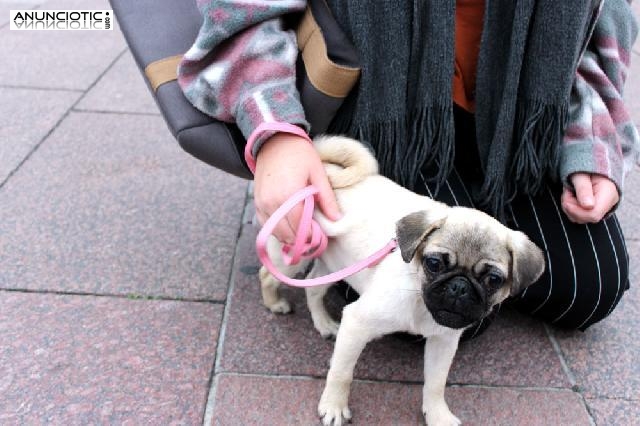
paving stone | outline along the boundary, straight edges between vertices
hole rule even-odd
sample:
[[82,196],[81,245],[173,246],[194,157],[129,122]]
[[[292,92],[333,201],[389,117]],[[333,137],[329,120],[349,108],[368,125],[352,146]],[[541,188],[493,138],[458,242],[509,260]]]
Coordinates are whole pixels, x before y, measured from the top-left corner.
[[0,183],[4,181],[19,165],[32,150],[55,125],[80,96],[80,92],[35,90],[4,88],[0,87],[0,137]]
[[[556,336],[569,368],[575,376],[577,384],[588,398],[620,398],[640,400],[640,366],[637,362],[637,355],[640,351],[640,343],[637,338],[637,331],[640,326],[640,292],[638,286],[640,276],[637,266],[631,278],[631,289],[627,292],[614,312],[607,319],[589,328],[585,333],[555,330]],[[640,242],[633,242],[628,246],[631,259],[640,259]]]
[[[640,169],[637,167],[627,175],[624,186],[624,192],[623,199],[616,213],[622,229],[625,236],[626,240],[640,240]],[[640,87],[640,80],[638,83]],[[640,111],[640,106],[638,110]]]
[[618,217],[626,239],[640,240],[640,169],[637,168],[629,173],[625,182],[624,193],[624,198],[617,212]]
[[181,150],[159,117],[80,113],[72,113],[0,191],[0,288],[11,288],[115,294],[131,294],[177,298],[224,300],[246,192],[246,182],[221,172],[198,161]]
[[[629,218],[637,221],[640,217],[638,210],[640,206],[640,167],[636,167],[631,170],[626,177],[624,185],[624,196],[621,208],[628,208],[630,210]],[[632,215],[632,210],[635,214],[635,216]]]
[[117,298],[5,292],[0,292],[0,332],[3,342],[0,349],[0,424],[199,424],[202,420],[223,306],[206,303],[136,300]]
[[128,52],[117,60],[113,66],[86,95],[76,107],[80,110],[88,110],[141,113],[160,113],[158,108],[139,71],[130,52]]
[[[262,306],[257,272],[258,264],[254,251],[255,228],[245,225],[238,246],[238,254],[236,258],[234,290],[230,296],[226,334],[220,361],[220,372],[231,372],[325,376],[334,343],[322,339],[313,327],[306,305],[303,290],[283,287],[282,292],[293,302],[296,311],[289,315],[274,315]],[[449,383],[465,383],[522,386],[570,386],[542,325],[535,321],[506,310],[484,335],[462,346],[455,359],[449,379]],[[367,346],[357,364],[355,377],[368,379],[423,382],[423,344],[414,339],[403,340],[396,336],[388,336]],[[332,293],[329,298],[332,313],[337,314],[341,307],[338,294]]]
[[623,92],[625,103],[636,125],[640,125],[640,48],[636,48],[631,57],[631,65],[627,77]]
[[[234,425],[320,424],[315,410],[324,385],[324,380],[300,378],[283,378],[247,376],[221,375],[216,378],[216,392],[213,418],[210,424],[218,426]],[[590,418],[578,394],[568,391],[549,391],[506,388],[452,387],[446,389],[446,397],[451,410],[462,420],[463,424],[520,425],[590,425]],[[352,388],[350,403],[355,425],[424,425],[421,412],[422,390],[420,385],[364,382],[355,381]]]
[[640,423],[640,401],[629,401],[613,399],[587,399],[587,403],[590,409],[595,421],[598,426],[636,425]]
[[[0,29],[0,57],[12,59],[5,60],[0,68],[0,85],[26,86],[42,88],[73,89],[86,90],[125,48],[125,41],[116,23],[113,30],[77,31],[10,31],[8,25]],[[75,9],[88,10],[99,9],[106,10],[111,8],[107,0],[50,0],[42,8],[57,10],[70,10]]]
[[636,288],[640,283],[640,241],[631,241],[627,243],[627,248],[629,253],[630,259],[630,281],[632,288]]
[[452,383],[463,383],[523,386],[571,387],[566,375],[541,322],[518,313],[508,308],[503,308],[495,321],[486,332],[472,340],[462,343],[456,355],[449,380]]

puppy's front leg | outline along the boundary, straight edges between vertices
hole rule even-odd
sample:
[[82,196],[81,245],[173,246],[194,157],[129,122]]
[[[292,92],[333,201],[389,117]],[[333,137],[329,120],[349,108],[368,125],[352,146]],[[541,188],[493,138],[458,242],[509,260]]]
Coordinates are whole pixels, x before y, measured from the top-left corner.
[[362,299],[347,306],[343,311],[342,320],[338,332],[325,387],[318,406],[318,412],[323,421],[323,425],[341,425],[352,417],[348,406],[348,399],[355,365],[362,351],[368,342],[381,335],[374,327],[368,327],[358,310],[359,305]]
[[432,426],[457,426],[461,424],[460,420],[451,413],[445,401],[444,395],[447,378],[451,364],[457,349],[461,332],[443,335],[436,335],[428,337],[425,345],[424,362],[424,374],[423,403],[422,408],[427,425]]
[[324,339],[336,337],[338,331],[339,325],[336,321],[332,319],[325,306],[324,301],[324,296],[331,285],[310,287],[305,289],[307,305],[311,315],[314,326]]

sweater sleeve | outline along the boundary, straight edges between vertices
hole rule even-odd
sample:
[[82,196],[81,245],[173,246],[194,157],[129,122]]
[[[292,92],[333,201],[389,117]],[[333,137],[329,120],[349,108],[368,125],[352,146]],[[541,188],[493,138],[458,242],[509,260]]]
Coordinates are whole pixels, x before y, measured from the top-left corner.
[[[236,123],[246,139],[262,122],[284,122],[300,126],[308,131],[308,126],[295,84],[296,60],[298,52],[294,31],[283,29],[281,17],[288,13],[302,11],[306,5],[305,0],[273,0],[269,1],[225,0],[198,0],[198,7],[203,16],[203,23],[193,45],[184,56],[178,68],[178,81],[187,99],[199,110],[221,121]],[[254,144],[254,156],[262,141],[270,134],[265,134]]]
[[561,153],[560,175],[565,185],[570,186],[569,177],[572,173],[583,172],[604,175],[615,183],[621,196],[626,173],[638,162],[640,147],[640,139],[637,130],[623,101],[623,87],[629,71],[631,52],[638,30],[637,23],[632,13],[628,0],[605,0],[587,48],[578,66],[576,78],[571,93],[569,112],[569,122],[566,128]]

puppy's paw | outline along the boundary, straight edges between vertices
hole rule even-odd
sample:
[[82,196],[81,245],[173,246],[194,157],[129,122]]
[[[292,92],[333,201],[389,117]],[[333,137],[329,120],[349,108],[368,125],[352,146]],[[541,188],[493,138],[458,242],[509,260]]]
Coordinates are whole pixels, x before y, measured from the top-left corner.
[[339,328],[339,323],[328,317],[327,317],[320,320],[314,321],[314,326],[316,329],[324,339],[335,339]]
[[425,418],[426,424],[429,426],[461,426],[461,421],[454,415],[453,415],[445,404],[440,406],[427,408],[423,407],[423,414]]
[[270,310],[272,313],[279,314],[287,314],[292,312],[292,308],[290,304],[287,300],[283,298],[279,298],[277,301],[267,306]]
[[325,387],[318,406],[318,413],[324,426],[341,426],[347,423],[350,423],[352,416],[347,401],[347,397],[341,393],[335,394],[329,391]]
[[348,406],[341,407],[337,406],[332,406],[329,404],[324,404],[321,402],[318,407],[318,413],[322,421],[323,425],[328,426],[341,426],[351,422],[351,412]]

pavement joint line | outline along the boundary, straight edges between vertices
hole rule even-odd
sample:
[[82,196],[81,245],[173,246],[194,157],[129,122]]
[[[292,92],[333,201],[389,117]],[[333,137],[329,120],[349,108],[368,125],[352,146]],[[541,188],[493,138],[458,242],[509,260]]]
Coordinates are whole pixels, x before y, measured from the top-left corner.
[[117,111],[99,110],[79,108],[73,108],[72,112],[79,113],[87,113],[107,115],[132,115],[145,116],[162,117],[161,113],[142,112],[130,111]]
[[138,294],[96,293],[51,290],[41,289],[37,290],[33,289],[9,288],[0,288],[0,294],[4,292],[13,293],[38,294],[46,295],[67,296],[96,297],[100,297],[121,299],[147,301],[170,301],[177,302],[200,303],[204,303],[216,305],[224,305],[224,301],[212,299],[185,298],[181,298],[166,296],[158,296]]
[[18,85],[0,84],[0,88],[9,89],[25,90],[42,91],[54,91],[67,92],[80,93],[84,93],[83,89],[62,88],[52,87],[29,86],[25,85]]
[[557,355],[563,370],[572,387],[574,387],[578,384],[575,376],[571,370],[567,362],[564,354],[558,342],[549,325],[545,323],[543,323],[544,328],[547,335],[555,353]]
[[596,395],[592,395],[594,396],[585,396],[585,399],[590,400],[604,400],[619,401],[633,403],[638,403],[640,400],[640,398],[635,399],[635,398],[620,397],[612,396]]
[[[236,268],[236,263],[239,253],[239,241],[245,226],[241,221],[238,227],[235,239],[236,243],[233,255],[231,261],[232,266],[228,278],[228,287],[222,320],[219,333],[216,350],[214,365],[212,366],[211,375],[209,382],[209,390],[203,418],[203,426],[210,426],[213,418],[214,410],[214,402],[217,389],[217,373],[220,368],[220,362],[226,337],[226,333],[230,312],[230,300],[235,290]],[[249,190],[246,191],[244,203],[243,213],[249,203]]]
[[[476,384],[454,383],[447,383],[446,388],[459,388],[496,389],[519,390],[525,391],[569,393],[575,393],[571,388],[565,387],[539,386],[500,385]],[[326,380],[326,376],[300,375],[274,375],[255,373],[227,372],[221,372],[216,374],[217,377],[227,376],[236,377],[259,378],[281,380],[305,380],[322,381]],[[412,386],[417,385],[423,385],[423,381],[409,381],[387,380],[361,379],[356,378],[352,382],[367,384],[393,384],[408,385]]]
[[251,215],[253,209],[250,208],[251,204],[251,200],[253,199],[254,184],[254,180],[249,180],[247,187],[247,200],[244,207],[242,217],[242,224],[253,224],[254,215]]
[[585,408],[586,411],[589,418],[590,424],[592,426],[597,426],[597,424],[595,420],[595,416],[591,408],[582,392],[577,392],[578,395]]
[[0,181],[0,191],[4,186],[12,177],[31,157],[49,137],[56,130],[57,130],[62,123],[70,114],[75,107],[95,86],[114,65],[128,50],[128,48],[124,48],[119,54],[118,53],[112,61],[98,76],[95,80],[62,115],[59,119],[33,147],[24,157],[13,170],[11,170],[3,181]]
[[203,426],[211,426],[213,423],[213,418],[215,411],[215,397],[216,393],[215,391],[217,388],[220,375],[216,375],[214,374],[211,385],[209,393],[207,397],[205,412],[203,419]]

